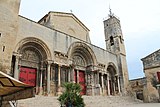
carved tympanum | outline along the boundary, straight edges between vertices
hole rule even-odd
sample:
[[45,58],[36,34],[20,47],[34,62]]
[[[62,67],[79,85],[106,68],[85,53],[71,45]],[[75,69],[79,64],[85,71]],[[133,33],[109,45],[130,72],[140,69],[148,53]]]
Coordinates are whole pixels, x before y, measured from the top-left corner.
[[85,62],[83,58],[79,56],[74,56],[73,58],[73,62],[76,66],[77,65],[85,66]]
[[31,50],[24,50],[22,54],[22,59],[25,60],[37,62],[39,62],[39,58],[37,53],[35,51]]

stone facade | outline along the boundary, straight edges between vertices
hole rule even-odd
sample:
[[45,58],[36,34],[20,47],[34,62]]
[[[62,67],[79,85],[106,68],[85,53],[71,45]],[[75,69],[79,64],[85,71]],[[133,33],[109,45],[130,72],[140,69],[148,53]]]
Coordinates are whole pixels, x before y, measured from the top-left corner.
[[126,60],[126,56],[123,37],[120,25],[120,20],[111,13],[110,14],[108,19],[104,21],[104,27],[106,46],[105,50],[90,43],[89,30],[76,16],[71,13],[55,12],[50,12],[42,18],[39,22],[35,22],[22,16],[19,16],[18,13],[20,0],[0,0],[0,13],[1,15],[0,20],[1,24],[0,31],[0,46],[3,48],[0,51],[1,58],[0,59],[0,69],[8,74],[21,81],[29,84],[35,86],[36,94],[51,95],[57,95],[61,94],[62,90],[61,86],[65,82],[70,82],[79,83],[82,88],[82,94],[91,95],[125,95],[128,84],[128,73]]
[[134,98],[144,101],[144,98],[145,94],[144,96],[145,92],[144,94],[145,90],[146,82],[146,78],[144,77],[145,78],[140,78],[131,80],[129,81],[130,85],[131,94]]
[[159,98],[159,94],[158,89],[159,89],[158,84],[160,84],[160,50],[158,50],[156,51],[142,59],[144,70],[144,71],[146,78],[147,84],[146,82],[146,87],[145,100],[144,98],[145,102],[158,102]]

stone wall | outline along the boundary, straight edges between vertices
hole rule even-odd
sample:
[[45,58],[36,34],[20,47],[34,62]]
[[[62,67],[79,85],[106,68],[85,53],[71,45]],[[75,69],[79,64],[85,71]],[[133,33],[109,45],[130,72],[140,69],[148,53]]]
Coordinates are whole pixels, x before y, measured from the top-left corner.
[[57,12],[49,12],[48,14],[39,21],[39,23],[50,28],[58,30],[74,37],[78,38],[82,40],[90,43],[89,33],[89,29],[77,18],[76,17],[76,16],[71,13]]
[[157,71],[160,71],[160,67],[156,67],[158,68],[146,69],[145,71],[145,75],[147,79],[147,85],[146,89],[147,87],[147,92],[145,94],[149,95],[146,97],[148,98],[146,102],[158,102],[159,98],[158,90],[157,89],[156,85],[157,85],[156,81],[158,81],[157,75]]
[[30,20],[20,16],[19,19],[19,29],[18,36],[16,40],[16,46],[15,51],[19,50],[18,49],[23,43],[22,44],[23,39],[31,37],[33,37],[41,40],[46,44],[50,51],[52,56],[53,61],[54,59],[54,51],[57,51],[63,53],[67,55],[69,48],[71,48],[72,44],[76,42],[81,42],[88,45],[88,47],[92,50],[95,55],[97,62],[99,62],[105,65],[106,65],[110,62],[113,62],[116,66],[118,68],[117,58],[116,55],[110,52],[98,47],[86,42],[71,36],[65,34],[52,29],[48,28]]
[[15,45],[15,40],[17,35],[18,27],[18,18],[19,6],[20,0],[0,0],[0,27],[1,25],[0,30],[0,48],[1,46],[0,55],[0,70],[1,70],[9,74],[10,74],[11,68],[10,70],[11,66],[11,62],[13,49]]

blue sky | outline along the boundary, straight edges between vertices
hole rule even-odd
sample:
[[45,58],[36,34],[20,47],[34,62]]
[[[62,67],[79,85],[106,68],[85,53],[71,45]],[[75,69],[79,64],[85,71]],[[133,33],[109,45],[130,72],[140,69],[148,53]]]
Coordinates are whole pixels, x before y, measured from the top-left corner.
[[160,5],[160,0],[21,0],[20,12],[19,14],[32,20],[37,21],[50,11],[67,12],[71,12],[79,18],[90,30],[90,36],[92,44],[94,44],[100,47],[105,49],[104,32],[103,24],[103,20],[108,16],[109,12],[109,4],[111,8],[113,13],[120,18],[121,24],[122,29],[125,42],[127,57],[128,68],[129,74],[129,78],[132,79],[139,78],[144,76],[143,71],[143,67],[142,63],[140,59],[157,50],[160,48],[160,8],[159,3]]

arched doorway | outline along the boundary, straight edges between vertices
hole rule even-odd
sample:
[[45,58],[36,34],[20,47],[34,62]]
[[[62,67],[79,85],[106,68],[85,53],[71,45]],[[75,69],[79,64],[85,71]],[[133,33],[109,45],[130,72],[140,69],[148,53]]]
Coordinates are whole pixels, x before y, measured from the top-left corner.
[[112,65],[110,65],[107,67],[108,75],[108,94],[111,95],[115,95],[119,93],[119,80],[117,72],[115,67],[112,63]]
[[[87,68],[89,67],[93,67],[95,65],[96,61],[96,59],[93,52],[88,45],[85,44],[80,42],[76,42],[71,45],[69,50],[68,53],[69,58],[72,62],[72,66],[74,77],[73,75],[73,80],[75,83],[79,83],[81,85],[82,91],[81,93],[82,95],[87,94],[87,86],[93,84],[92,82],[91,84],[91,81],[95,81],[90,79],[94,79],[91,71],[90,70],[90,74],[87,73]],[[92,90],[91,88],[90,90]]]
[[38,72],[40,68],[42,59],[42,55],[40,54],[39,50],[34,47],[26,47],[24,46],[22,50],[21,49],[20,53],[22,56],[20,61],[21,61],[20,67],[19,70],[20,68],[19,76],[19,80],[32,86],[36,86],[37,82],[36,84],[36,78],[38,78],[37,75],[38,77]]
[[43,93],[48,91],[48,88],[50,84],[48,81],[49,79],[48,78],[50,74],[50,68],[47,68],[51,66],[49,64],[47,60],[51,58],[51,54],[50,54],[49,50],[45,44],[45,43],[40,40],[36,38],[26,38],[19,42],[19,46],[17,47],[16,54],[13,54],[13,58],[12,62],[14,66],[12,66],[14,70],[14,77],[19,80],[32,86],[34,86],[36,87],[36,91],[37,95],[40,91],[43,91]]

